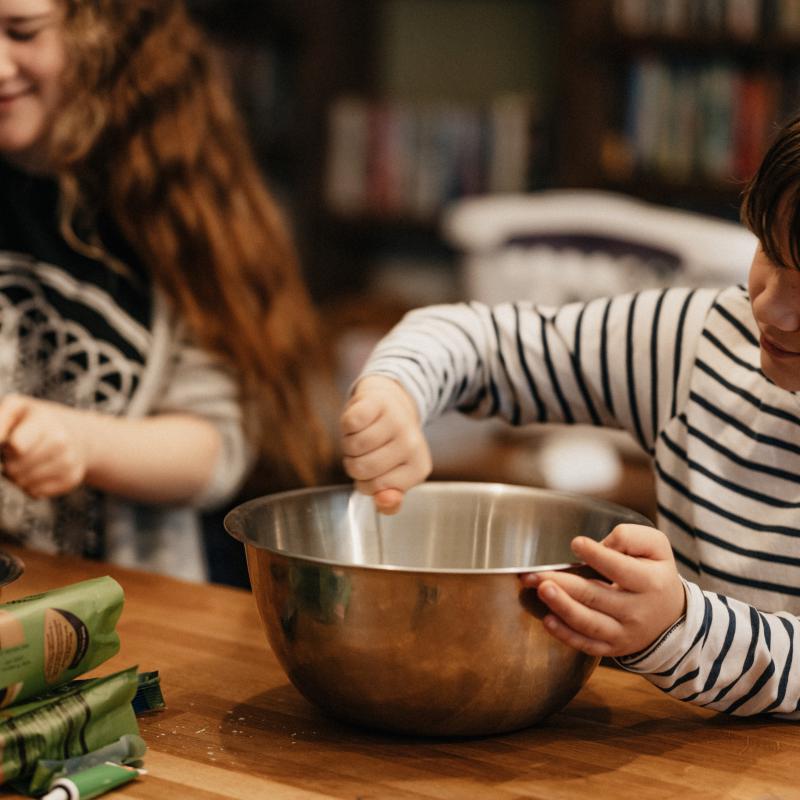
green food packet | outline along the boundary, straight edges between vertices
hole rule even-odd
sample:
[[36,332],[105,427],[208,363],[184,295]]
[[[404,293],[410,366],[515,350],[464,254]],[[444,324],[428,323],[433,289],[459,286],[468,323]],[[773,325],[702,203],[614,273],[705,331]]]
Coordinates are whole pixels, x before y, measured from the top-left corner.
[[45,793],[54,779],[74,774],[109,761],[120,764],[140,764],[147,748],[143,738],[134,734],[125,734],[115,741],[96,750],[66,759],[39,759],[32,774],[16,780],[13,784],[16,790],[33,796]]
[[119,651],[119,638],[115,628],[123,607],[124,595],[121,586],[109,576],[77,583],[48,592],[19,599],[0,605],[0,709],[64,683],[104,662]]
[[67,759],[87,754],[118,740],[127,734],[139,736],[138,723],[131,703],[138,687],[137,669],[133,667],[106,677],[80,681],[73,685],[60,687],[52,693],[0,711],[0,784],[32,774],[41,759]]

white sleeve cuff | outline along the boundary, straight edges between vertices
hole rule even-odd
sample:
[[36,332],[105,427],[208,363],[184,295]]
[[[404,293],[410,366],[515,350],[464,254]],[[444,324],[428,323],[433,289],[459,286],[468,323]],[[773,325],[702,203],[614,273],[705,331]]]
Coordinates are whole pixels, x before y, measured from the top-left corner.
[[697,585],[682,579],[686,600],[686,610],[683,616],[659,636],[657,640],[643,651],[614,659],[623,669],[640,674],[653,674],[671,669],[679,661],[693,648],[707,626],[707,604],[702,591]]

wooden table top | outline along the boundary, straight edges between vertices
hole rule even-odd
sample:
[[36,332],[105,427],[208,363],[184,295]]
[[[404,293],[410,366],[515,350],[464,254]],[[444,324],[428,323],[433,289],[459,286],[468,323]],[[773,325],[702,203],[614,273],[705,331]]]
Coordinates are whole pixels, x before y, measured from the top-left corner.
[[120,653],[96,671],[101,675],[137,664],[141,670],[159,669],[167,710],[140,718],[141,731],[149,749],[144,761],[149,774],[107,796],[167,800],[261,800],[306,800],[328,798],[375,800],[520,798],[646,800],[651,798],[771,800],[799,797],[800,729],[796,724],[759,719],[741,720],[724,717],[668,698],[639,677],[602,665],[571,704],[539,726],[506,735],[470,740],[425,740],[382,735],[351,728],[321,714],[292,687],[269,650],[250,593],[226,587],[193,584],[79,559],[60,558],[9,548],[27,563],[24,577],[4,591],[3,601],[109,573],[122,584],[127,598],[118,628],[122,644]]

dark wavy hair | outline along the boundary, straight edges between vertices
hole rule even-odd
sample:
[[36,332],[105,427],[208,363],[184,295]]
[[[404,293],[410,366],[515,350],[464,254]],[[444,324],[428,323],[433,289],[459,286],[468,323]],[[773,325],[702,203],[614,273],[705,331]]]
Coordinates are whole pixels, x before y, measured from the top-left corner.
[[774,264],[800,269],[800,112],[787,121],[778,131],[766,152],[758,169],[744,190],[740,212],[741,221],[757,236],[765,253]]
[[252,440],[270,464],[288,465],[299,483],[314,483],[329,460],[325,433],[312,407],[310,386],[320,347],[316,316],[300,276],[295,250],[283,218],[265,186],[208,43],[189,18],[181,0],[61,0],[69,64],[64,79],[64,104],[55,121],[51,139],[51,158],[62,188],[62,229],[76,247],[102,252],[102,244],[82,234],[100,214],[109,214],[157,284],[168,296],[200,344],[222,357],[240,382]]

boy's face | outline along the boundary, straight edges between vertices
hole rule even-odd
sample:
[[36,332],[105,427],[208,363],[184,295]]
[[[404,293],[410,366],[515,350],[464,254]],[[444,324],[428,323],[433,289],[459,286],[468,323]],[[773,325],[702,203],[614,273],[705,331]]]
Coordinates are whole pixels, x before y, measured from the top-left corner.
[[61,98],[61,78],[65,67],[66,55],[62,32],[62,11],[56,0],[0,0],[0,154],[23,165],[35,165],[40,158]]
[[749,291],[752,310],[760,331],[760,356],[762,372],[779,387],[789,391],[800,391],[800,270],[778,265],[772,262],[759,245],[754,256],[749,273]]

